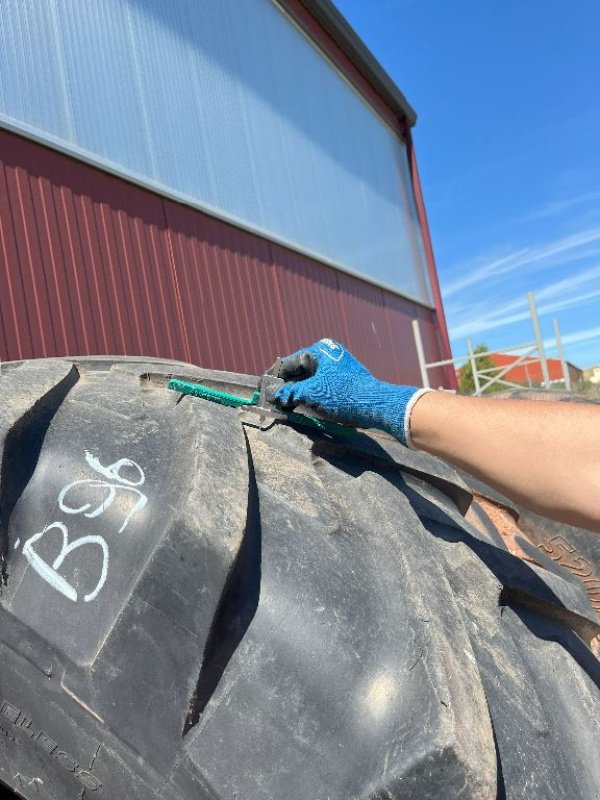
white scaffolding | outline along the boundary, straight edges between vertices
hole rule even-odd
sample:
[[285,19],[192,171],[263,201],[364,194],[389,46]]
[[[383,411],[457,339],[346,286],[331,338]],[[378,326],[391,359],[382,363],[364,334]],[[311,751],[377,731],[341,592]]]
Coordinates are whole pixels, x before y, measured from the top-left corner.
[[[464,357],[454,358],[433,362],[426,362],[419,321],[415,319],[412,323],[416,349],[419,362],[423,387],[430,387],[429,369],[450,365],[460,365],[468,362],[471,366],[475,389],[474,394],[478,396],[495,384],[505,387],[521,389],[522,385],[505,379],[506,375],[512,370],[522,364],[541,363],[542,383],[545,388],[550,388],[550,377],[537,309],[533,292],[529,292],[527,296],[535,341],[513,345],[505,348],[477,353],[474,350],[471,337],[467,340],[468,354]],[[515,351],[524,351],[516,360],[504,367],[479,368],[477,359]],[[561,364],[565,389],[571,391],[570,373],[565,358],[557,319],[553,320],[556,347]]]

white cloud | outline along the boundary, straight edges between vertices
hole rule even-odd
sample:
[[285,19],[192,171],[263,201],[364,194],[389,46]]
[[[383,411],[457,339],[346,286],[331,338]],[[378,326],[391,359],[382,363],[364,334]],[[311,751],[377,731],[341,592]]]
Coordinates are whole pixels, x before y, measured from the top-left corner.
[[[495,329],[528,319],[530,315],[527,299],[522,296],[508,301],[503,304],[494,306],[491,301],[474,305],[455,306],[452,310],[452,316],[460,319],[460,324],[449,326],[452,338],[470,336],[480,332]],[[578,305],[582,305],[600,296],[600,264],[581,271],[564,279],[548,284],[535,293],[539,315],[545,315]]]
[[599,264],[549,285],[536,292],[536,299],[539,301],[562,294],[563,292],[570,291],[577,287],[589,282],[600,280],[600,264]]
[[541,246],[522,248],[499,258],[495,258],[487,263],[482,263],[478,260],[479,266],[468,265],[460,270],[463,274],[443,286],[443,293],[446,298],[469,287],[491,280],[503,275],[535,265],[536,269],[545,268],[578,259],[583,255],[579,249],[594,242],[600,242],[600,227],[596,226],[572,235],[561,238]]
[[[600,363],[600,326],[595,326],[561,336],[565,357],[567,361],[584,368],[592,364]],[[555,338],[546,338],[543,343],[548,357],[558,357]],[[516,353],[522,352],[516,349]]]
[[[595,363],[600,363],[600,325],[563,335],[561,337],[566,360],[579,366]],[[547,357],[557,357],[556,340],[552,337],[544,339],[544,346]],[[512,352],[518,355],[526,352],[526,348],[513,348]],[[537,357],[534,352],[531,357]]]
[[539,219],[550,218],[561,215],[567,210],[574,207],[596,201],[600,199],[600,191],[594,191],[575,196],[568,197],[560,200],[548,203],[524,217],[523,221]]
[[[565,335],[561,337],[563,345],[567,345],[572,344],[586,342],[597,339],[599,348],[600,350],[600,326],[596,326],[591,328],[586,329]],[[554,343],[554,338],[552,338],[544,341],[545,347],[551,347]]]
[[[528,306],[522,311],[500,317],[494,316],[482,317],[475,320],[469,320],[457,326],[452,326],[449,333],[453,339],[470,336],[476,333],[485,332],[507,326],[531,318]],[[540,316],[557,312],[575,306],[580,305],[600,297],[600,289],[591,292],[587,291],[577,295],[542,305],[538,305],[538,312]]]

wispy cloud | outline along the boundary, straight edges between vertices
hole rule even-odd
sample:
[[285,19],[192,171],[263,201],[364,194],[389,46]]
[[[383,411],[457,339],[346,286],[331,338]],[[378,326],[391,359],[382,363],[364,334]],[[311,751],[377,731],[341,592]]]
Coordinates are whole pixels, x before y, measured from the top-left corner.
[[[473,335],[477,333],[486,332],[513,324],[528,319],[530,315],[529,309],[525,308],[524,310],[498,318],[483,317],[476,320],[471,320],[457,326],[452,327],[450,333],[454,339]],[[600,298],[600,289],[586,292],[542,305],[538,305],[538,311],[540,315],[555,313]]]
[[[600,326],[593,326],[561,336],[562,343],[566,350],[566,360],[581,366],[600,362]],[[554,357],[556,353],[556,341],[553,337],[544,339],[544,345],[547,355]],[[514,349],[516,354],[523,352],[523,349]]]
[[[599,349],[600,351],[600,326],[593,327],[574,332],[561,337],[563,344],[568,345],[570,344],[581,343],[594,340],[598,340]],[[554,338],[549,339],[544,341],[545,347],[551,347],[555,342]]]
[[[497,306],[489,301],[470,308],[465,304],[461,312],[456,305],[453,309],[452,315],[461,319],[459,324],[451,327],[450,331],[452,338],[464,337],[510,325],[528,319],[530,313],[526,298],[521,295]],[[546,285],[536,292],[536,299],[540,315],[553,313],[578,305],[582,305],[600,297],[600,263],[568,277]]]
[[[592,332],[596,329],[591,329],[590,338],[588,338],[588,331],[577,332],[584,336],[580,341],[570,342],[565,345],[565,353],[568,361],[582,368],[600,364],[600,338]],[[551,344],[546,347],[548,353],[552,355],[555,351]]]
[[561,238],[540,246],[522,248],[499,258],[472,266],[466,265],[459,270],[462,274],[448,283],[443,287],[445,298],[449,297],[467,288],[534,265],[537,269],[561,264],[572,260],[577,257],[577,251],[589,244],[600,241],[600,227],[596,226],[575,234]]
[[590,268],[582,270],[575,274],[545,286],[536,293],[537,300],[540,301],[568,292],[583,285],[600,280],[600,263]]
[[600,200],[600,191],[592,191],[575,196],[567,197],[560,200],[547,203],[539,208],[534,210],[523,218],[522,221],[530,221],[540,219],[550,218],[562,215],[566,211],[578,206],[596,202]]

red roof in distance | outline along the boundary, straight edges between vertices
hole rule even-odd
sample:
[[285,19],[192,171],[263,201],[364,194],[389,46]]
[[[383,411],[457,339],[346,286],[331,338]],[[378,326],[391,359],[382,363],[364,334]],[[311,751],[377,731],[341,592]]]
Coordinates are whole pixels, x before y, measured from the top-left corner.
[[[504,374],[503,379],[512,382],[526,385],[543,383],[543,379],[540,361],[532,356],[528,356],[519,364]],[[491,352],[490,357],[498,368],[502,369],[519,360],[520,356],[516,354],[497,353]],[[564,379],[561,362],[558,358],[546,358],[550,381],[560,381]],[[572,379],[574,371],[577,377],[581,378],[583,374],[582,370],[567,362]]]

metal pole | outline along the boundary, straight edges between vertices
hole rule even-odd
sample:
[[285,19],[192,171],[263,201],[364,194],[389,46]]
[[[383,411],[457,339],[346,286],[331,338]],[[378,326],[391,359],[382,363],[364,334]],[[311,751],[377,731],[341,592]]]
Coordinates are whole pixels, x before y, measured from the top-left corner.
[[424,388],[430,388],[430,385],[428,377],[427,366],[425,358],[419,323],[418,319],[414,319],[412,322],[413,332],[415,343],[421,374],[422,383]]
[[481,396],[481,390],[479,380],[479,376],[477,370],[477,365],[474,352],[471,338],[468,338],[467,342],[468,346],[469,358],[471,366],[472,372],[475,388],[475,396]]
[[566,391],[571,391],[571,386],[570,375],[566,361],[564,356],[564,352],[557,318],[553,318],[553,323],[556,342],[557,349],[562,369],[565,386]]
[[533,292],[528,292],[527,296],[529,304],[531,317],[539,356],[540,360],[544,387],[550,389],[550,382],[547,361],[541,331],[537,309]]

